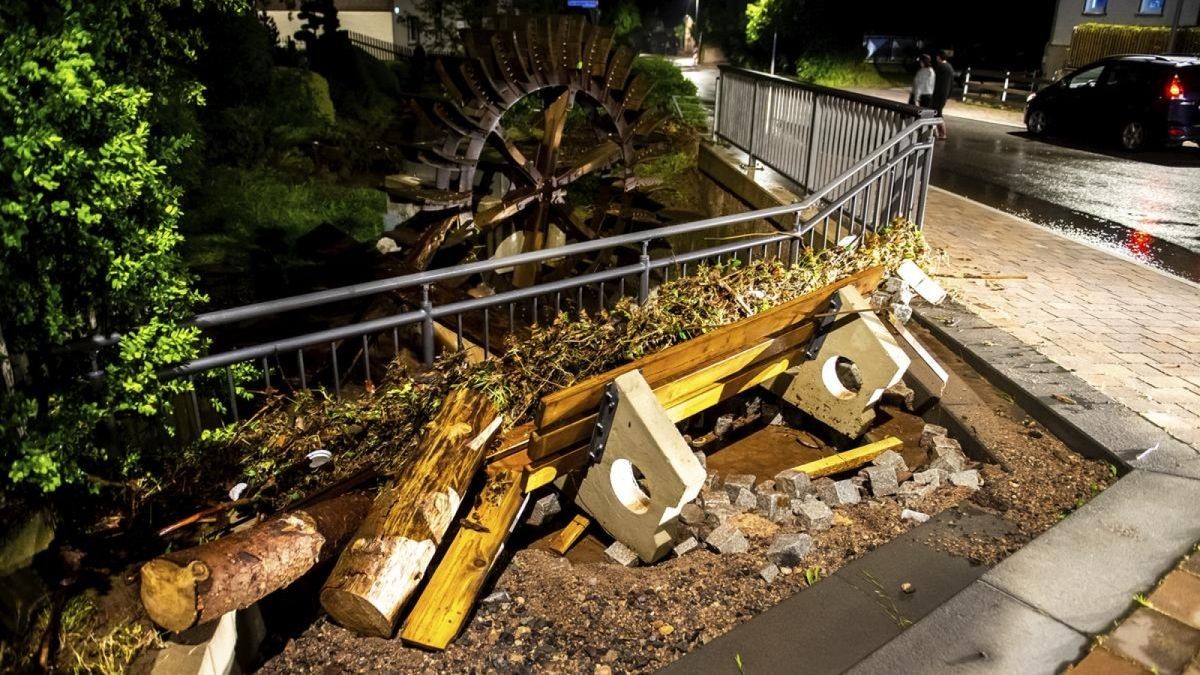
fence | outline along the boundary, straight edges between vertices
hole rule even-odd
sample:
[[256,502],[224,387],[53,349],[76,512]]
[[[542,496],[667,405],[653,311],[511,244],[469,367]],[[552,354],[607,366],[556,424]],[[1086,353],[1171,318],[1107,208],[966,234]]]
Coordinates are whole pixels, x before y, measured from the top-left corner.
[[[933,118],[933,111],[729,66],[722,66],[717,97],[716,136],[747,153],[752,166],[757,159],[809,192],[836,182],[843,172],[860,162],[862,158],[914,121]],[[864,164],[847,180],[831,187],[830,196],[837,197],[853,187],[857,179],[870,173],[876,166]]]
[[[675,225],[402,276],[198,315],[193,323],[204,330],[249,320],[273,319],[285,313],[387,293],[411,293],[420,298],[415,309],[271,342],[240,347],[202,357],[162,372],[164,377],[188,377],[225,369],[231,418],[240,418],[233,367],[247,363],[255,365],[264,387],[307,389],[315,383],[330,384],[335,396],[341,397],[342,382],[353,375],[369,382],[372,375],[372,351],[398,354],[403,344],[415,344],[426,364],[435,357],[435,330],[451,329],[460,347],[466,339],[464,324],[469,322],[486,358],[494,355],[493,326],[500,322],[510,333],[565,313],[569,315],[610,306],[627,296],[645,302],[654,283],[685,275],[696,266],[737,259],[745,263],[768,257],[796,261],[805,247],[817,247],[862,234],[900,217],[922,222],[933,147],[932,118],[916,109],[866,97],[849,97],[823,90],[791,89],[772,76],[740,70],[733,74],[739,82],[755,77],[767,83],[762,92],[780,92],[779,107],[765,115],[750,116],[764,125],[796,125],[781,116],[786,109],[792,115],[805,115],[806,140],[814,150],[806,176],[827,175],[840,166],[841,170],[799,203]],[[629,249],[640,252],[636,262],[483,297],[436,302],[434,285],[497,272],[523,264],[537,264]],[[764,219],[790,219],[791,230],[757,235],[676,254],[671,244],[718,234],[730,226]],[[328,352],[328,370],[316,373],[306,366],[306,356],[319,352]],[[352,363],[343,368],[339,363],[339,346],[355,344]],[[190,410],[197,429],[203,427],[200,401],[193,391]],[[719,111],[722,134],[734,133],[728,124],[735,117]],[[810,93],[808,108],[796,104],[796,91]],[[111,346],[115,338],[96,339],[97,346]],[[816,128],[815,124],[839,125],[843,128]],[[761,152],[761,147],[750,141],[749,147]]]
[[[1121,54],[1162,54],[1168,51],[1170,32],[1169,27],[1116,25],[1091,23],[1077,26],[1073,31],[1065,65],[1066,68],[1076,68],[1106,57]],[[1190,54],[1200,54],[1200,27],[1179,28],[1173,53]]]
[[1037,73],[974,69],[969,67],[965,70],[961,100],[966,101],[970,98],[983,101],[1024,108],[1029,94],[1036,92],[1042,83]]
[[[352,31],[347,31],[348,38],[352,44],[362,49],[372,56],[382,61],[392,61],[411,57],[415,51],[414,47],[398,45],[392,42],[376,38]],[[452,56],[459,55],[455,52],[446,50],[438,50],[425,47],[427,56]]]

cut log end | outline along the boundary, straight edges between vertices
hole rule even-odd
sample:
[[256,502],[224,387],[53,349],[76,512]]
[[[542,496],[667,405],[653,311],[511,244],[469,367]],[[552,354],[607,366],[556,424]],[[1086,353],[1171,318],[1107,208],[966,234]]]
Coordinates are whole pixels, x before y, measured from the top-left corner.
[[395,627],[390,617],[382,612],[366,598],[355,593],[335,588],[325,588],[320,595],[320,602],[329,614],[334,617],[338,624],[361,635],[373,637],[391,638]]
[[185,630],[194,625],[199,613],[196,584],[209,578],[209,569],[201,562],[196,560],[184,565],[160,558],[151,561],[142,567],[140,573],[141,580],[140,595],[148,614],[155,623],[169,630],[177,632]]

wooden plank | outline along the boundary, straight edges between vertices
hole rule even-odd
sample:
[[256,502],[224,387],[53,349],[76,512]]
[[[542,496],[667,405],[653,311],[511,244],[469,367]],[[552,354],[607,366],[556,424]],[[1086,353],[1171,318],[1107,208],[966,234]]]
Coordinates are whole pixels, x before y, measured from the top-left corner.
[[756,315],[587,379],[572,386],[543,397],[536,419],[538,429],[543,433],[555,427],[571,423],[578,417],[592,412],[599,404],[605,386],[619,375],[639,369],[652,388],[681,378],[715,360],[720,360],[789,329],[816,313],[825,309],[830,299],[838,289],[852,284],[866,296],[877,287],[882,277],[883,268],[873,268],[859,273]]
[[486,483],[471,511],[462,522],[456,535],[410,613],[401,631],[401,637],[407,643],[430,649],[443,650],[462,630],[492,567],[518,518],[525,500],[520,471],[494,466],[489,467]]
[[793,469],[808,474],[810,478],[815,478],[827,476],[858,468],[887,451],[902,446],[902,441],[894,437],[889,437],[880,441],[866,445],[856,449],[836,454],[795,467]]
[[526,422],[506,432],[500,439],[499,443],[491,449],[486,461],[492,463],[526,449],[535,426],[532,422]]
[[[804,360],[803,351],[816,326],[807,324],[776,338],[766,340],[684,377],[654,389],[654,393],[673,421],[677,422],[777,375]],[[569,446],[588,441],[598,415],[592,414],[577,419],[544,434],[534,432],[530,438],[530,456],[534,458],[547,457]],[[743,370],[747,373],[744,377],[739,375]]]
[[582,514],[576,514],[572,520],[563,528],[550,537],[548,544],[551,550],[561,555],[565,555],[570,548],[582,537],[592,521]]

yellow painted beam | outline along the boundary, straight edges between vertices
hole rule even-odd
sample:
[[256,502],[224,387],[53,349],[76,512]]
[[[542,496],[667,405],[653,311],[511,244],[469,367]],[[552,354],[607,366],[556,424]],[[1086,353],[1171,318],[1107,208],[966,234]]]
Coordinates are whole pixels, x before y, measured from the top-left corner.
[[565,555],[568,550],[582,537],[591,521],[585,516],[581,514],[577,514],[568,524],[552,536],[548,543],[551,549],[560,555]]
[[503,548],[503,544],[517,519],[525,498],[521,471],[493,465],[488,468],[487,480],[475,504],[464,520],[444,556],[410,613],[401,631],[401,637],[407,643],[430,649],[443,650],[461,631],[496,559]]
[[857,468],[874,459],[888,450],[903,446],[901,439],[889,437],[879,441],[851,450],[833,455],[798,466],[793,469],[808,474],[810,478],[816,478],[832,475]]

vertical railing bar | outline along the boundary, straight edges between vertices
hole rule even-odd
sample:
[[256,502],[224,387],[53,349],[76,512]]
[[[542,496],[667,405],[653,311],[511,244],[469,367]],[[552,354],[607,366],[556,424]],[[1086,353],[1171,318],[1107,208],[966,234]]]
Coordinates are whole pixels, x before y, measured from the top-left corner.
[[340,401],[340,372],[338,364],[337,351],[336,343],[331,341],[330,348],[332,357],[333,375],[335,390],[335,398]]
[[485,360],[490,357],[490,325],[489,308],[485,307],[483,310],[484,328],[484,347],[485,351],[484,356]]
[[189,393],[194,420],[197,432],[201,432],[203,424],[201,416],[198,398],[196,391],[196,383],[194,375],[189,375],[189,381],[191,385]]
[[269,391],[271,388],[270,372],[269,361],[267,357],[263,357],[262,362],[264,374],[264,382],[265,390]]
[[298,369],[299,369],[302,390],[308,390],[303,351],[302,348],[297,350]]
[[231,406],[231,410],[235,422],[240,421],[236,397],[236,388],[234,383],[234,379],[232,371],[232,366],[226,366],[228,386],[228,390]]
[[457,349],[460,351],[464,349],[464,334],[462,313],[461,312],[456,315],[457,319]]
[[368,335],[364,334],[362,338],[365,382],[371,382],[370,362],[369,343]]

